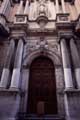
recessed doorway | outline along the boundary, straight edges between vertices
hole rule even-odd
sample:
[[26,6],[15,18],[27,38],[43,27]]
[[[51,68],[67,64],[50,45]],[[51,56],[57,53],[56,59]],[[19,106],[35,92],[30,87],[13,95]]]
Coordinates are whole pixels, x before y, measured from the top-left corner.
[[39,57],[38,57],[32,61],[30,68],[29,86],[28,102],[28,105],[27,110],[28,114],[38,114],[42,115],[51,114],[57,114],[57,105],[56,90],[55,72],[55,70],[53,62],[47,57],[41,56]]

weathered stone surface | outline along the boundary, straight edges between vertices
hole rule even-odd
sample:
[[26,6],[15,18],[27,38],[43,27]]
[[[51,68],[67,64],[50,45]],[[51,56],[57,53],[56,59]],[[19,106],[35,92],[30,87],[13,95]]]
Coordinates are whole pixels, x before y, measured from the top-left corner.
[[78,90],[73,90],[69,91],[66,91],[64,96],[65,98],[65,102],[66,114],[67,112],[66,116],[68,120],[79,120],[80,118],[80,113],[79,115],[80,107],[80,91]]
[[12,92],[10,91],[0,91],[0,119],[3,120],[15,120],[16,119],[16,115],[17,115],[19,109],[20,97],[18,93],[13,91]]
[[[39,0],[30,1],[26,0],[24,2],[21,0],[2,0],[4,1],[0,1],[0,9],[1,17],[0,21],[4,27],[4,29],[0,24],[0,76],[1,78],[2,70],[3,70],[3,71],[4,81],[1,83],[7,85],[7,80],[8,80],[10,81],[9,86],[4,88],[5,89],[0,89],[0,119],[3,120],[16,120],[16,116],[17,118],[21,115],[23,120],[23,116],[27,116],[27,112],[28,102],[30,73],[31,64],[33,60],[40,56],[43,56],[48,58],[53,62],[55,71],[56,85],[56,89],[57,103],[58,111],[57,115],[54,115],[54,119],[61,116],[66,117],[66,120],[80,120],[80,113],[79,115],[80,107],[80,92],[77,87],[75,89],[71,89],[71,87],[73,87],[72,83],[72,79],[76,79],[75,78],[76,75],[78,80],[79,80],[80,75],[80,71],[78,67],[74,70],[73,62],[71,57],[71,62],[69,59],[71,53],[68,54],[70,47],[71,42],[69,42],[72,36],[75,40],[77,42],[76,46],[78,49],[79,55],[80,57],[80,44],[79,39],[80,39],[78,31],[75,31],[77,23],[79,23],[80,6],[80,2],[79,0],[75,0],[72,5],[72,0],[57,0],[53,1]],[[14,37],[15,43],[15,48],[13,56],[12,62],[10,62],[11,56],[11,54],[7,56],[7,52],[8,50],[9,44],[8,44],[12,37],[13,39]],[[77,59],[77,55],[75,51],[73,44],[72,46],[72,50],[74,61],[75,67],[79,63],[79,59]],[[5,29],[10,30],[7,38],[4,34],[1,33],[5,33]],[[4,63],[6,67],[6,68],[10,68],[10,71],[6,69],[4,71],[3,69]],[[62,43],[61,44],[61,39],[66,40]],[[10,72],[10,76],[9,79],[8,78],[8,73]],[[65,90],[65,86],[70,88],[70,89],[66,89]],[[18,14],[16,17],[17,9],[18,10]],[[13,51],[14,50],[10,49],[11,53],[13,52]],[[78,82],[78,86],[80,86],[80,85],[79,81]],[[67,45],[66,47],[65,41],[66,41]],[[13,43],[12,48],[14,47]],[[3,3],[5,3],[4,5],[3,7]],[[19,113],[19,116],[18,115],[17,113]],[[11,29],[6,29],[9,28]],[[6,61],[7,58],[7,63]]]

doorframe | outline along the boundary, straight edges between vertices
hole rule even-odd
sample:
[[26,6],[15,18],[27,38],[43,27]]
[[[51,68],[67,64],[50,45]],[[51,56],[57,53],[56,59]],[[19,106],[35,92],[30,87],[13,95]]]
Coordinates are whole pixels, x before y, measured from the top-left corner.
[[[54,72],[55,80],[55,84],[56,85],[56,81],[55,70],[55,66],[52,60],[50,60],[52,59],[47,56],[39,55],[39,56],[33,59],[31,63],[32,64],[33,61],[37,58],[41,56],[42,56],[49,59],[52,63],[53,64]],[[53,115],[57,115],[58,113],[58,105],[57,96],[57,92],[55,90],[56,94],[56,104],[57,110],[57,114],[53,114]],[[29,83],[28,85],[28,92],[29,90]],[[29,67],[29,71],[30,73],[30,68],[31,66]],[[28,82],[30,80],[30,76],[29,78]],[[28,103],[28,99],[27,100],[27,105]],[[54,86],[56,87],[57,90],[57,86]],[[29,91],[28,94],[29,96]],[[28,111],[28,106],[27,109]],[[28,96],[26,97],[28,98]],[[29,73],[29,75],[30,75],[30,74]]]

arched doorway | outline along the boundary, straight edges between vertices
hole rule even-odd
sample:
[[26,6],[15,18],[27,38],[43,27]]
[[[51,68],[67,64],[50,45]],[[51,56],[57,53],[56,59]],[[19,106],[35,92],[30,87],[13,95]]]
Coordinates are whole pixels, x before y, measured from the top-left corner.
[[42,56],[40,56],[33,60],[32,64],[31,62],[30,71],[29,86],[28,104],[28,110],[27,110],[29,114],[57,114],[57,106],[56,91],[56,86],[55,75],[55,71],[54,66],[52,62],[49,58]]

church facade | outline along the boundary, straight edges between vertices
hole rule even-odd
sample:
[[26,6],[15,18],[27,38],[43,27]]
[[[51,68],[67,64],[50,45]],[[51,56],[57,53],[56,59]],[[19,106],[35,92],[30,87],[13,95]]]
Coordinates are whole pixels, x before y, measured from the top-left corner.
[[39,120],[80,120],[80,62],[80,0],[0,0],[0,120]]

